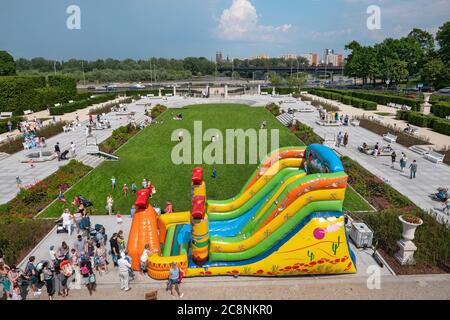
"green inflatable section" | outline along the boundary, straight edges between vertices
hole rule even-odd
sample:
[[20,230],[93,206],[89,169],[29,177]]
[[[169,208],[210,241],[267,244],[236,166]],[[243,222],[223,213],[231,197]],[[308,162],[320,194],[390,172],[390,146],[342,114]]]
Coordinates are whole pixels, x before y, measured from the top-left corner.
[[170,226],[167,231],[166,238],[164,244],[165,244],[163,249],[162,256],[166,257],[171,255],[172,248],[174,240],[176,226],[174,225],[175,226]]
[[208,216],[210,221],[222,221],[234,219],[244,214],[250,210],[259,202],[270,192],[274,189],[278,189],[277,186],[284,183],[286,177],[292,174],[296,175],[301,174],[305,174],[304,171],[297,168],[285,168],[278,173],[261,189],[245,203],[240,207],[232,211],[224,212],[208,212]]
[[307,205],[301,209],[292,217],[265,239],[250,249],[240,252],[229,253],[213,252],[209,253],[209,262],[228,261],[238,261],[250,259],[263,253],[273,247],[276,243],[282,239],[309,215],[314,212],[335,211],[342,211],[343,201],[317,201]]
[[[263,208],[260,208],[253,218],[249,220],[245,226],[242,229],[239,236],[238,235],[239,241],[242,239],[248,238],[254,234],[269,217],[269,216],[277,207],[280,202],[294,189],[301,185],[309,182],[313,180],[346,177],[346,173],[342,172],[337,173],[323,174],[314,174],[305,176],[298,179],[294,181],[285,187],[283,191],[278,197],[265,212],[262,213]],[[255,219],[258,215],[260,211],[262,214],[259,218]]]
[[[212,204],[227,204],[233,201],[242,195],[245,191],[247,187],[258,172],[260,169],[260,164],[250,177],[244,186],[241,190],[237,195],[230,199],[224,200],[208,200],[207,203]],[[276,153],[281,152],[285,150],[289,150],[294,148],[292,147],[285,147],[273,151],[267,155],[261,163],[263,163],[271,156]],[[300,147],[294,147],[297,148],[302,148]]]

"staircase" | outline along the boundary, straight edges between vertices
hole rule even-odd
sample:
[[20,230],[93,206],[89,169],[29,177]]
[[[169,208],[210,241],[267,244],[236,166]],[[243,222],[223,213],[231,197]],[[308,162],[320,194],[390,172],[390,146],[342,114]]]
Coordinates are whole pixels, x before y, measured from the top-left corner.
[[409,147],[409,151],[410,150],[417,153],[421,155],[425,155],[429,153],[430,152],[430,148],[426,146],[421,146],[416,145]]
[[5,159],[10,156],[8,153],[0,152],[0,161]]
[[105,159],[104,158],[86,154],[87,155],[80,156],[80,157],[76,159],[84,164],[93,168],[99,167],[98,166],[105,161]]
[[292,125],[294,118],[294,116],[288,113],[282,113],[282,114],[277,117],[276,117],[278,121],[280,121],[284,126],[288,127]]

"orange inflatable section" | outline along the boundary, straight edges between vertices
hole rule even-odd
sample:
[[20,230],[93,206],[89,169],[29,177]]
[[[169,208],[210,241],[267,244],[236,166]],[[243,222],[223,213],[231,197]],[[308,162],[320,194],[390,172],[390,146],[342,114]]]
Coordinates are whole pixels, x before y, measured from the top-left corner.
[[258,230],[259,231],[274,219],[278,215],[276,214],[280,212],[285,208],[286,208],[301,196],[305,193],[317,190],[326,189],[339,189],[346,188],[347,184],[347,179],[340,178],[332,178],[320,179],[311,180],[296,187],[291,190],[286,196],[277,206],[271,213]]
[[130,256],[132,259],[132,269],[138,271],[140,268],[140,258],[146,244],[150,245],[150,256],[154,254],[160,254],[161,252],[160,244],[158,236],[157,221],[157,215],[153,207],[151,205],[146,209],[137,211],[134,215],[129,235],[127,248]]
[[258,181],[258,180],[272,165],[278,161],[283,159],[296,158],[304,158],[305,154],[305,149],[287,149],[289,150],[284,150],[280,152],[277,152],[272,155],[264,161],[264,162],[260,167],[258,171],[254,176],[250,183],[246,186],[245,191],[247,190]]

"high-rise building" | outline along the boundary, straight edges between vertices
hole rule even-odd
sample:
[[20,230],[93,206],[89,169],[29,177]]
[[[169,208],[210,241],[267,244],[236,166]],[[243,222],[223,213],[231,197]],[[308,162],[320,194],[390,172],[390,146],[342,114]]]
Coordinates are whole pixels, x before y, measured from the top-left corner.
[[335,54],[333,49],[325,49],[324,62],[326,65],[337,66],[342,66],[343,64],[343,58],[342,54]]
[[309,54],[304,54],[301,56],[308,60],[308,64],[312,66],[314,66],[318,65],[318,54],[316,53],[307,53]]
[[216,54],[216,64],[219,64],[223,62],[223,56],[221,51],[217,51]]

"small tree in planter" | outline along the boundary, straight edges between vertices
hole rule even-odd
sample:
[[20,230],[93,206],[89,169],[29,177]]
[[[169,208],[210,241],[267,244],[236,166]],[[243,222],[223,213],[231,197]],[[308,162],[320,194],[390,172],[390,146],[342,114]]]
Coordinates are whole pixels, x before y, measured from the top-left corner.
[[416,216],[408,214],[399,216],[399,219],[403,227],[402,237],[403,239],[397,242],[400,249],[395,256],[396,260],[402,265],[415,265],[414,254],[417,248],[412,241],[414,239],[416,228],[423,224],[423,220]]

